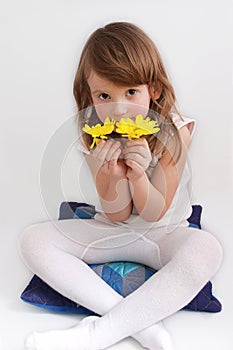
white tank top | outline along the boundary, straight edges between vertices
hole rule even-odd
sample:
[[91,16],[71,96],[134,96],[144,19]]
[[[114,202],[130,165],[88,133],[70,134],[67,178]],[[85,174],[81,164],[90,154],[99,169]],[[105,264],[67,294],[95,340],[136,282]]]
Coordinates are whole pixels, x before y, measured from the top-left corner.
[[[135,207],[134,207],[131,215],[126,221],[117,223],[115,224],[124,225],[128,225],[132,228],[139,229],[143,228],[158,227],[188,226],[188,222],[187,220],[190,216],[192,212],[191,195],[191,170],[190,163],[189,159],[187,159],[179,185],[175,193],[174,197],[170,206],[165,214],[159,221],[155,222],[148,222],[142,219],[142,218],[137,212]],[[196,127],[196,122],[194,119],[186,118],[182,117],[182,120],[177,114],[171,113],[172,119],[177,129],[180,129],[185,126],[190,130],[191,139]],[[97,213],[95,219],[103,221],[111,222],[104,214],[103,210],[99,201],[90,204],[95,204]],[[148,168],[146,172],[150,180],[153,171],[153,167],[156,166],[156,162],[158,162],[159,158],[152,157],[152,165],[154,166]],[[78,150],[84,153],[89,153],[87,149],[83,146],[82,142],[78,142],[77,146]],[[92,186],[93,184],[93,178],[92,180]]]

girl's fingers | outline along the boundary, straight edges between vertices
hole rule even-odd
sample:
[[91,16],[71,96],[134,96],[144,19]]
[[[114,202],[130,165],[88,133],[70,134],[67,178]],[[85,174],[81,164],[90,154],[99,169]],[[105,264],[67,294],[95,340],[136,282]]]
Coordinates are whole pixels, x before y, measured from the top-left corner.
[[141,154],[144,158],[149,157],[147,156],[151,154],[150,153],[146,148],[139,146],[133,146],[128,148],[123,151],[124,155],[127,155],[131,153],[136,153]]
[[136,146],[136,145],[139,146],[147,148],[149,147],[147,142],[145,138],[139,138],[141,139],[136,139],[128,141],[126,144],[127,147]]
[[106,143],[106,141],[102,140],[96,145],[96,146],[92,152],[92,155],[96,158],[104,148]]
[[117,149],[116,149],[112,156],[112,159],[116,159],[117,160],[118,159],[120,154],[121,154],[121,149],[119,148]]
[[145,167],[145,160],[140,154],[136,153],[129,153],[126,158],[126,161],[133,161],[135,164],[135,162],[142,167]]
[[113,154],[111,158],[108,162],[109,162],[109,166],[111,167],[115,167],[113,166],[117,165],[117,163],[119,156],[121,152],[120,148],[116,150]]
[[127,159],[125,162],[129,167],[138,166],[138,165],[139,164],[134,161],[130,159]]
[[136,162],[132,160],[126,160],[126,165],[132,170],[130,171],[134,171],[142,173],[144,171],[142,167]]
[[135,178],[139,178],[140,177],[144,174],[144,170],[141,168],[139,164],[131,160],[127,160],[126,163],[127,167],[128,167],[126,175],[129,179]]
[[111,141],[105,141],[101,140],[101,141],[96,147],[93,153],[93,157],[95,158],[97,162],[102,163],[104,163],[105,159],[108,152],[111,147],[112,143]]
[[113,142],[111,146],[106,155],[105,158],[106,161],[109,161],[117,156],[117,160],[121,152],[120,146],[120,142]]
[[93,151],[93,154],[97,154],[102,150],[106,143],[106,141],[102,140],[96,145],[96,146]]

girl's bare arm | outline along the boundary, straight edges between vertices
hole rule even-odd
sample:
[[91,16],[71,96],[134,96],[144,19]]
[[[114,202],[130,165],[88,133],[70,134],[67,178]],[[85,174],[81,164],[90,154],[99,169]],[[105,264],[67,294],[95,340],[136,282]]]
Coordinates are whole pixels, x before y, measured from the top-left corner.
[[85,155],[85,157],[92,173],[103,210],[110,220],[115,221],[123,221],[129,218],[132,211],[132,198],[127,177],[126,176],[126,165],[121,161],[118,158],[120,154],[120,145],[116,143],[102,141],[90,155]]
[[158,221],[164,216],[172,201],[179,184],[180,179],[187,159],[188,150],[190,145],[190,134],[186,126],[179,130],[182,143],[181,155],[177,163],[173,161],[175,145],[172,139],[165,153],[156,167],[152,175],[151,182],[145,173],[140,177],[130,179],[130,186],[134,204],[139,214],[147,221]]

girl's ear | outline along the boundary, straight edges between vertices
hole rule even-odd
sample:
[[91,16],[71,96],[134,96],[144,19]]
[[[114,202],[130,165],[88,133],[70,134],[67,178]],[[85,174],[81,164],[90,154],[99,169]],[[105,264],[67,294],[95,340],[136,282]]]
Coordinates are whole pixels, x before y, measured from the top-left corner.
[[158,81],[157,86],[151,86],[150,85],[149,90],[152,100],[156,100],[159,99],[159,98],[161,95],[163,89],[161,83],[159,83]]

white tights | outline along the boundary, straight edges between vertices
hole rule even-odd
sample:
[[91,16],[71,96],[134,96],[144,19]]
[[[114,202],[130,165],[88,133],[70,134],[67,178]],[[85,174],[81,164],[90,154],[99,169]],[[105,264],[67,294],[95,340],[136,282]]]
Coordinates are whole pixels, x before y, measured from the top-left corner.
[[[150,336],[150,328],[156,332],[157,326],[160,321],[179,310],[190,302],[213,276],[219,268],[222,258],[222,248],[216,239],[208,232],[201,230],[182,226],[175,228],[168,234],[167,228],[151,228],[146,232],[142,229],[131,229],[121,226],[111,225],[93,220],[83,220],[73,219],[41,223],[30,226],[25,229],[21,237],[20,244],[21,254],[28,267],[49,285],[63,295],[102,316],[103,317],[89,317],[89,321],[83,322],[79,327],[66,331],[59,339],[59,332],[46,335],[35,333],[32,346],[28,345],[28,349],[45,350],[93,350],[104,349],[129,336],[133,336],[144,346],[154,350],[161,349],[170,349],[169,345],[156,345],[156,338],[147,344],[146,335]],[[87,264],[108,262],[110,261],[129,261],[142,263],[159,271],[135,291],[125,298],[121,296],[96,274]]]

